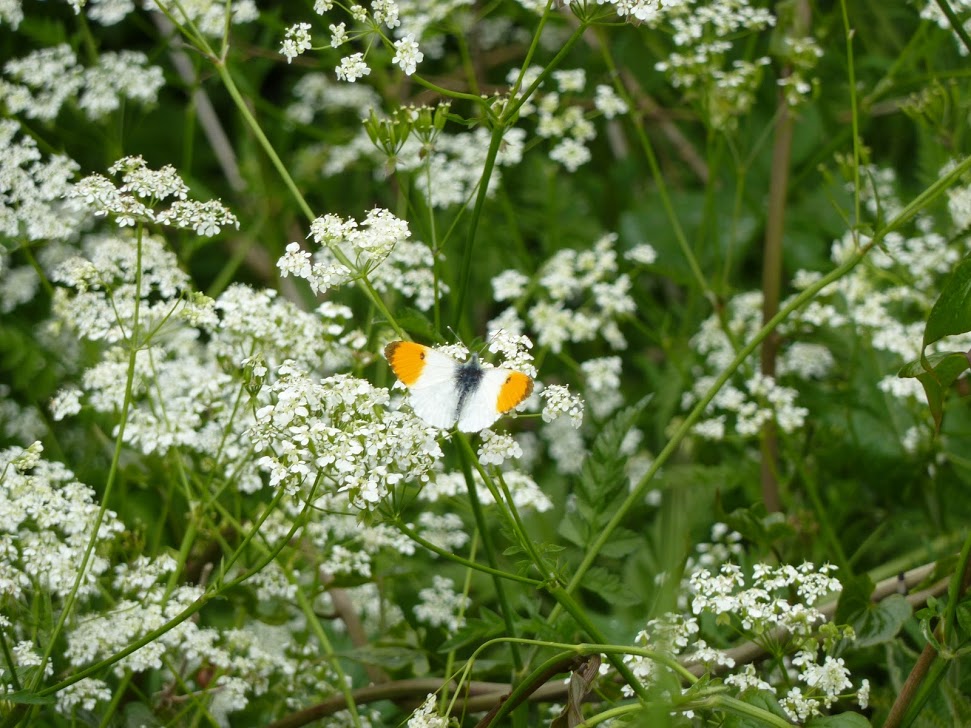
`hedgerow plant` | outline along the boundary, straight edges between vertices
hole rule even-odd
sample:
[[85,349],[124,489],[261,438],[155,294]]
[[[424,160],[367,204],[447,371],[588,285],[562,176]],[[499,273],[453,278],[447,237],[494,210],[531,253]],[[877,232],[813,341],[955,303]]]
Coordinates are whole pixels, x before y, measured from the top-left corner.
[[[893,4],[670,0],[480,3],[461,0],[285,3],[100,0],[0,2],[0,658],[0,725],[467,726],[964,726],[971,715],[965,655],[971,643],[967,370],[971,365],[971,161],[967,131],[971,5],[940,0]],[[533,395],[487,430],[437,429],[416,414],[381,353],[399,339],[435,345],[458,363],[474,356],[533,378]],[[436,383],[446,404],[454,383]],[[474,407],[491,404],[472,386]]]

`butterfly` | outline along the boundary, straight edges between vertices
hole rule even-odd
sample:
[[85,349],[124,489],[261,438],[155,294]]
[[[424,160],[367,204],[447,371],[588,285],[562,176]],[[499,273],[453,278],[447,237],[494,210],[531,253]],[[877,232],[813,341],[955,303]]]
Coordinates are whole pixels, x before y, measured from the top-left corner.
[[477,432],[490,426],[503,414],[513,409],[531,394],[534,381],[524,373],[508,369],[483,367],[474,353],[468,361],[462,363],[443,353],[424,345],[405,341],[393,341],[386,346],[384,353],[395,375],[410,390],[410,403],[415,413],[429,425],[447,430],[456,424],[461,432]]

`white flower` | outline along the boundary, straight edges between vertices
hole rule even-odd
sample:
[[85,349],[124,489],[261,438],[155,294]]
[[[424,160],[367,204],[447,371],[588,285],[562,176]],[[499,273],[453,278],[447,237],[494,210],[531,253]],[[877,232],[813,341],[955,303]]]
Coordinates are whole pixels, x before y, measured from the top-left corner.
[[625,253],[624,257],[631,261],[645,265],[651,265],[657,260],[657,252],[650,244],[642,243],[633,247]]
[[616,93],[612,87],[604,84],[601,84],[596,87],[594,102],[595,108],[603,114],[605,118],[611,119],[618,115],[627,113],[628,107],[626,103]]
[[509,269],[492,278],[493,296],[496,302],[519,298],[525,292],[526,286],[529,282],[529,278],[517,270],[513,269]]
[[418,621],[433,627],[444,627],[449,633],[454,633],[464,625],[466,619],[460,614],[472,603],[468,597],[454,591],[454,582],[449,578],[433,575],[433,587],[420,590],[418,595],[421,602],[414,607],[415,617]]
[[572,394],[567,386],[561,385],[549,385],[539,395],[547,401],[542,412],[542,420],[548,423],[564,415],[568,416],[574,429],[579,429],[582,423],[584,405],[579,396]]
[[564,138],[551,150],[549,155],[551,159],[560,163],[570,172],[575,172],[579,167],[588,162],[592,158],[589,150],[585,145],[573,138]]
[[287,59],[288,64],[295,58],[312,47],[310,32],[312,26],[308,23],[298,23],[288,28],[280,51]]
[[402,39],[395,41],[394,45],[396,53],[391,61],[399,66],[406,75],[412,75],[416,70],[417,64],[423,60],[424,54],[419,50],[419,46],[412,34],[408,34]]
[[420,707],[416,709],[407,722],[407,728],[446,728],[448,724],[447,718],[440,716],[436,714],[436,699],[434,694],[429,693],[426,699]]
[[339,25],[332,24],[328,27],[331,33],[331,47],[336,48],[345,43],[348,39],[346,31],[346,24],[342,21]]
[[513,459],[521,457],[523,453],[521,447],[511,435],[495,433],[491,430],[487,429],[481,432],[482,442],[478,451],[478,457],[481,464],[501,466],[507,459]]
[[338,79],[352,83],[362,77],[370,74],[371,70],[363,60],[363,54],[359,52],[346,57],[342,58],[340,66],[336,67],[335,71]]

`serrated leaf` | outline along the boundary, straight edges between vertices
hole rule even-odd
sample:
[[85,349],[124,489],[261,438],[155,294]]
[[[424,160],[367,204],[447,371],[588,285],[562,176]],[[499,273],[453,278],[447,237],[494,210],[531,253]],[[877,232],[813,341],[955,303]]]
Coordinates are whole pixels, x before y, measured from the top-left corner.
[[958,265],[944,284],[941,292],[930,313],[925,329],[923,340],[924,348],[948,335],[965,333],[971,329],[971,258],[967,258]]
[[576,513],[570,512],[565,515],[561,520],[557,529],[558,534],[566,540],[575,545],[583,548],[587,543],[588,539],[585,535],[588,530],[584,523]]
[[601,556],[612,558],[622,558],[629,555],[645,544],[645,536],[624,528],[617,528],[611,535],[610,540],[602,547],[600,552]]
[[600,567],[595,567],[590,569],[584,577],[583,588],[596,594],[601,598],[615,606],[631,606],[643,602],[642,597],[629,588],[620,578],[617,574]]
[[588,522],[591,531],[598,531],[602,525],[598,516],[612,512],[613,501],[626,492],[627,482],[625,466],[629,456],[621,451],[624,440],[637,421],[650,396],[631,406],[618,411],[603,427],[596,437],[584,462],[577,490],[578,511]]
[[806,728],[870,728],[871,724],[869,720],[859,713],[851,712],[847,712],[834,715],[816,717],[812,719],[806,724]]
[[905,365],[897,375],[902,378],[917,378],[923,386],[930,410],[939,431],[943,416],[943,403],[947,391],[953,383],[966,369],[971,368],[971,362],[964,352],[951,352],[931,355]]

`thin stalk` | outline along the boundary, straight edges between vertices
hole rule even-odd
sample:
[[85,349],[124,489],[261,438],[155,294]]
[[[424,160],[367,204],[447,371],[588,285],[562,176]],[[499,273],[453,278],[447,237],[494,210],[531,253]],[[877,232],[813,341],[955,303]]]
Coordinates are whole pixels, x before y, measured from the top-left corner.
[[[474,453],[470,456],[469,451],[460,447],[459,451],[463,473],[466,481],[470,504],[482,542],[487,561],[494,570],[498,571],[497,559],[491,535],[481,502],[478,497],[472,470],[472,463],[474,459]],[[517,627],[513,617],[515,612],[506,594],[504,580],[493,574],[493,581],[507,633],[514,637],[517,633]],[[519,673],[523,667],[522,659],[517,646],[513,643],[511,650],[515,673]],[[467,444],[467,438],[459,434],[459,439]]]
[[140,347],[139,336],[139,323],[142,283],[143,228],[139,224],[136,235],[136,252],[135,285],[131,335],[128,340],[129,350],[126,378],[125,391],[112,460],[98,512],[92,525],[92,530],[71,591],[64,603],[59,617],[51,634],[37,670],[28,686],[31,691],[36,690],[43,678],[45,668],[52,654],[56,643],[74,607],[79,590],[91,559],[101,526],[108,508],[112,491],[117,480],[129,413],[133,399],[133,386],[136,367],[136,359]]
[[439,556],[458,565],[497,577],[525,584],[534,587],[541,587],[543,582],[513,573],[495,569],[456,555],[432,543],[410,528],[399,519],[394,519],[393,524],[396,529],[426,549]]

